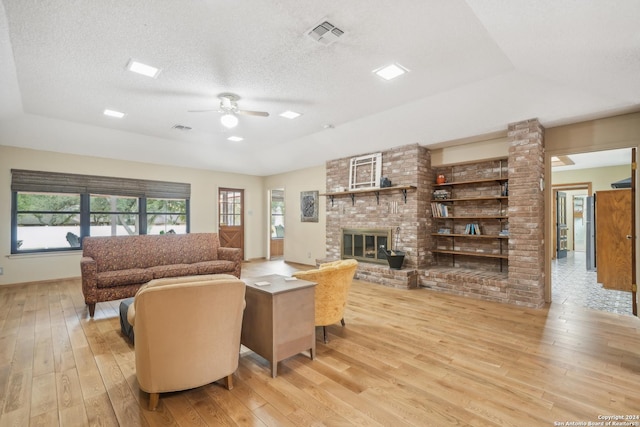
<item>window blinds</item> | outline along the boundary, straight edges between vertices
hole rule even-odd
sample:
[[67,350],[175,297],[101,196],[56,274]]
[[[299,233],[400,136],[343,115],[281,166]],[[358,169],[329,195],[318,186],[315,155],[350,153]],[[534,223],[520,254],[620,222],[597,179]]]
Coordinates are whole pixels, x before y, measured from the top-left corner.
[[11,191],[70,193],[83,193],[137,197],[176,199],[190,199],[190,184],[159,181],[99,176],[12,169]]

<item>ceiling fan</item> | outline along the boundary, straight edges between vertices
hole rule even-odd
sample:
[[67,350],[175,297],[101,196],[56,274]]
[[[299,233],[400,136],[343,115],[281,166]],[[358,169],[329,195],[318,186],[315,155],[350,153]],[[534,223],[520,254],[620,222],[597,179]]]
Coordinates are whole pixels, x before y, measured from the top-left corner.
[[222,93],[218,95],[220,103],[219,109],[195,110],[189,110],[189,112],[215,112],[222,113],[221,122],[226,128],[233,128],[238,124],[238,120],[235,114],[267,117],[269,116],[269,112],[242,110],[238,109],[237,102],[240,98],[238,95],[231,93]]

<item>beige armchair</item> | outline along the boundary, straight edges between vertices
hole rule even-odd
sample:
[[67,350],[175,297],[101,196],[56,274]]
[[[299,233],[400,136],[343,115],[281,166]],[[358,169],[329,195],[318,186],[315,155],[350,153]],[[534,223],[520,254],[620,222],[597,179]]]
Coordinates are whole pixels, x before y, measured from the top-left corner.
[[325,343],[327,343],[326,326],[339,322],[345,327],[344,316],[344,311],[350,287],[358,264],[356,260],[350,259],[321,264],[318,269],[294,272],[293,276],[304,280],[316,282],[315,293],[315,326],[323,326],[323,338]]
[[241,327],[245,303],[245,283],[234,276],[222,274],[191,277],[172,278],[153,280],[139,290],[127,314],[127,319],[133,326],[135,334],[135,346],[136,372],[140,389],[150,394],[149,410],[154,410],[158,404],[159,393],[183,390],[198,387],[224,378],[227,389],[233,388],[232,374],[237,370],[239,359]]

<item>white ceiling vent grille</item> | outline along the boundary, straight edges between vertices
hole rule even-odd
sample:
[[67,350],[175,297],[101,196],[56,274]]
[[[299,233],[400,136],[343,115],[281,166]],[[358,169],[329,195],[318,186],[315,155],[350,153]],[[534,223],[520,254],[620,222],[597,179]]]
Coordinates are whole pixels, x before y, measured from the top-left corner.
[[307,35],[319,43],[327,46],[337,41],[344,33],[343,31],[327,21],[325,21],[320,24],[307,31]]

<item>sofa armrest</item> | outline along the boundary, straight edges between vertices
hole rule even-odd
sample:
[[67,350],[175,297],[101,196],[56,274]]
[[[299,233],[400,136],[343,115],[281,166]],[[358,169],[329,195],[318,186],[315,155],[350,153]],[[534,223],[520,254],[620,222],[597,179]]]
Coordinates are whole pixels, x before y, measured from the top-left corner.
[[234,248],[218,247],[218,259],[223,260],[230,261],[234,262],[235,266],[234,271],[232,274],[238,278],[240,278],[241,271],[242,257],[242,250],[239,248]]
[[236,248],[218,247],[218,259],[231,261],[238,262],[242,262],[241,255],[242,257],[242,252],[240,248]]
[[97,264],[95,260],[91,257],[83,256],[80,262],[82,282],[82,289],[85,296],[85,302],[96,302],[97,276]]

